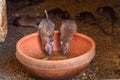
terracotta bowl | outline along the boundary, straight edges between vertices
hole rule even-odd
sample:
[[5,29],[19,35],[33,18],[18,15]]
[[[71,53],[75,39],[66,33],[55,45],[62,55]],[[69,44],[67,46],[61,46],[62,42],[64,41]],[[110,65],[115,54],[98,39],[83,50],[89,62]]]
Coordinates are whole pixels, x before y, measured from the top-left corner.
[[[85,35],[79,33],[75,33],[75,34],[72,41],[69,49],[68,52],[72,55],[77,56],[75,57],[63,60],[44,60],[36,59],[35,56],[37,56],[44,55],[43,50],[41,48],[41,42],[39,33],[34,33],[24,37],[17,42],[16,49],[16,56],[19,61],[25,66],[28,71],[34,75],[40,77],[40,78],[49,79],[49,80],[52,79],[52,80],[54,79],[58,80],[59,79],[65,79],[71,78],[77,75],[87,66],[88,66],[92,59],[94,58],[95,54],[95,42],[89,37]],[[59,31],[55,31],[54,34],[54,51],[58,51],[60,47],[60,43],[59,36],[60,38],[60,33]]]

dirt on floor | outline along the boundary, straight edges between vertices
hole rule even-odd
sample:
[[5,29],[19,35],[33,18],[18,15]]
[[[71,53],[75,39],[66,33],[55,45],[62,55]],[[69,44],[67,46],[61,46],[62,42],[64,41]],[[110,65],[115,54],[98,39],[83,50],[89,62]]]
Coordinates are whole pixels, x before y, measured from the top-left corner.
[[[28,34],[33,33],[38,31],[38,29],[34,27],[23,27],[23,28],[15,26],[12,23],[15,18],[16,15],[38,15],[42,16],[44,13],[44,9],[49,10],[55,8],[60,8],[68,11],[72,19],[75,19],[76,15],[82,11],[89,11],[93,13],[93,14],[97,16],[95,13],[95,11],[98,7],[103,6],[109,6],[113,7],[116,13],[116,15],[119,19],[120,15],[120,1],[118,0],[39,0],[42,1],[36,4],[32,4],[28,3],[28,0],[19,0],[22,2],[20,2],[17,0],[7,0],[7,6],[8,26],[8,34],[5,42],[1,43],[0,44],[0,80],[43,80],[41,79],[37,79],[28,73],[16,58],[15,56],[16,46],[17,41],[21,38]],[[82,33],[89,36],[94,39],[94,40],[96,43],[96,54],[94,58],[88,67],[81,73],[77,76],[71,79],[72,80],[93,80],[112,79],[120,79],[120,24],[118,19],[115,24],[115,32],[113,36],[104,34],[103,31],[98,28],[97,25],[80,24],[80,22],[78,21],[76,21],[78,26],[78,28],[77,32]],[[108,21],[102,20],[100,23],[104,29],[105,31],[110,32],[111,30],[111,26]],[[55,23],[56,25],[56,30],[59,30],[60,25],[61,21],[60,23],[59,21]]]

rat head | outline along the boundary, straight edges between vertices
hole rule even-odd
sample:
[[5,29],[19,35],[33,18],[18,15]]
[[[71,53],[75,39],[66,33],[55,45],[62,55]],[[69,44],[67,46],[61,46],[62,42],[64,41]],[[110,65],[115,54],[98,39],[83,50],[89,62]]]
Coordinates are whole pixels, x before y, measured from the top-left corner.
[[45,44],[45,51],[50,55],[54,54],[53,53],[53,42],[49,42]]
[[63,54],[65,55],[67,52],[69,48],[70,42],[71,41],[63,41],[61,40],[60,44],[61,42],[61,49]]

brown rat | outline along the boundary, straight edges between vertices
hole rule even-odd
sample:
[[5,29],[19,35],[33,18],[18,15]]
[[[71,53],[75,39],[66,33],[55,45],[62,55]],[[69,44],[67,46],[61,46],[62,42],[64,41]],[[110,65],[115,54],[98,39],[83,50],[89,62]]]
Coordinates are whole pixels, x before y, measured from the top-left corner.
[[26,27],[37,27],[38,26],[38,22],[39,24],[42,19],[43,18],[39,17],[33,16],[35,17],[31,16],[19,16],[18,17],[17,16],[13,22],[13,23],[15,26]]
[[79,13],[76,17],[76,19],[82,23],[83,24],[87,24],[91,25],[98,26],[98,28],[104,32],[104,33],[108,35],[112,35],[112,34],[107,32],[100,26],[98,22],[98,18],[95,17],[91,12],[86,11]]
[[61,49],[64,55],[65,54],[66,54],[69,48],[71,40],[72,40],[74,34],[76,33],[77,29],[77,25],[74,20],[67,20],[63,22],[60,29],[61,34],[60,37],[61,45]]
[[111,33],[114,33],[114,25],[116,21],[115,11],[112,7],[108,6],[103,6],[105,7],[100,7],[96,9],[96,14],[103,17],[108,21],[110,21],[112,28]]
[[56,19],[60,18],[61,19],[70,19],[70,13],[69,15],[68,11],[60,9],[61,8],[54,8],[50,10],[49,9],[48,14],[50,19],[56,18]]
[[53,51],[53,42],[54,32],[55,24],[49,19],[46,11],[45,10],[46,14],[46,18],[42,19],[42,21],[40,23],[38,28],[39,28],[41,40],[42,40],[42,45],[44,51],[45,49],[45,53],[46,52],[50,55],[52,55]]
[[83,12],[79,13],[76,17],[77,20],[84,24],[90,24],[90,25],[94,24],[96,19],[94,15],[90,12],[84,11],[86,12]]

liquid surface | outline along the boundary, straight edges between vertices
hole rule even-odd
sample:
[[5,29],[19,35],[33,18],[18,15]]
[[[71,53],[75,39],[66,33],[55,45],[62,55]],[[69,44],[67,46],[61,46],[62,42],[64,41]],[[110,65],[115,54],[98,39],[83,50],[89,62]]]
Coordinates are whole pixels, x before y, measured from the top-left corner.
[[76,57],[76,56],[69,53],[68,53],[65,55],[58,51],[59,52],[54,52],[54,54],[52,55],[47,55],[45,52],[45,55],[39,55],[35,57],[36,59],[45,60],[63,60],[71,58]]

